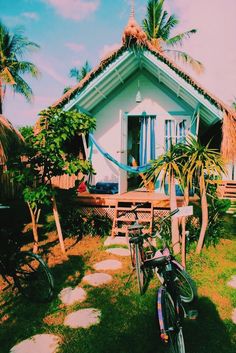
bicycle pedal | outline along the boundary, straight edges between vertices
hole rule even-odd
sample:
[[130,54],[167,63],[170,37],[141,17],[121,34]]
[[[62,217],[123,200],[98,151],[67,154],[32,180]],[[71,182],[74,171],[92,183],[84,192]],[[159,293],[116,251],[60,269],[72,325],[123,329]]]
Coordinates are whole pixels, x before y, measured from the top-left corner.
[[187,314],[186,318],[190,320],[196,320],[198,316],[198,311],[196,310],[189,310],[187,313]]

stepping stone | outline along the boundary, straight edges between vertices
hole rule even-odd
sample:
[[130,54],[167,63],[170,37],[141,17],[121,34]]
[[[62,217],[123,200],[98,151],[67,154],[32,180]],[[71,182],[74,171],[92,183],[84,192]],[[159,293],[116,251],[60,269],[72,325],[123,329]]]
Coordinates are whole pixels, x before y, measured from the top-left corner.
[[57,336],[50,334],[39,334],[32,336],[32,337],[21,342],[11,348],[10,353],[56,353],[58,349],[61,342],[61,338]]
[[104,243],[104,246],[117,245],[126,245],[126,246],[128,245],[128,241],[127,237],[117,236],[113,237],[109,236],[109,238],[108,236]]
[[93,325],[99,324],[100,322],[101,313],[100,310],[92,308],[87,308],[89,309],[82,309],[67,315],[64,321],[64,325],[68,326],[71,328],[88,328]]
[[108,253],[120,256],[130,256],[130,252],[129,249],[121,248],[110,248],[105,250],[107,251],[105,252],[109,252]]
[[122,267],[122,263],[120,261],[116,260],[106,260],[99,262],[94,265],[95,270],[99,271],[100,270],[114,270],[121,269]]
[[227,283],[229,287],[230,286],[234,288],[236,288],[236,275],[232,276],[231,280]]
[[235,323],[236,325],[236,309],[234,309],[232,315],[232,319],[233,323]]
[[108,274],[102,273],[95,273],[93,274],[87,275],[83,277],[83,281],[84,281],[93,286],[98,287],[98,286],[106,284],[112,281],[112,276]]
[[67,306],[72,305],[77,302],[82,302],[86,299],[87,295],[85,290],[83,288],[77,287],[73,289],[72,287],[66,287],[68,288],[64,288],[59,294],[59,298],[62,302],[64,304]]

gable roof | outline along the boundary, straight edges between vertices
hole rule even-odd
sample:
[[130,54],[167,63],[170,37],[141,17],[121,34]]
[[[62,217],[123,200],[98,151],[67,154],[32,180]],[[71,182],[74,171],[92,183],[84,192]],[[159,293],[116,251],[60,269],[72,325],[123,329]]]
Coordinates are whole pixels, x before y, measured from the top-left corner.
[[122,36],[122,43],[119,48],[108,54],[106,58],[103,58],[99,64],[92,70],[77,84],[56,101],[52,106],[59,108],[64,106],[79,94],[83,90],[111,64],[113,63],[127,51],[133,51],[149,52],[161,62],[167,65],[169,69],[180,77],[188,84],[201,96],[217,109],[223,113],[223,129],[222,152],[227,159],[236,160],[236,111],[226,104],[205,88],[187,73],[177,64],[161,50],[153,46],[140,26],[138,25],[133,16],[131,16]]

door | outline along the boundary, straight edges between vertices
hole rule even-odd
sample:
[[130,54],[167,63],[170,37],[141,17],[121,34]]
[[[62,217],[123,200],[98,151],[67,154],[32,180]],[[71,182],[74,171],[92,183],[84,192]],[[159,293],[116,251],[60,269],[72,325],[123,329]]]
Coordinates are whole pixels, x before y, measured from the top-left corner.
[[[128,119],[128,115],[120,110],[119,118],[120,122],[120,133],[121,131],[120,138],[120,148],[118,152],[120,156],[119,160],[121,164],[127,165],[127,147]],[[121,194],[127,192],[127,172],[119,167],[119,193]]]

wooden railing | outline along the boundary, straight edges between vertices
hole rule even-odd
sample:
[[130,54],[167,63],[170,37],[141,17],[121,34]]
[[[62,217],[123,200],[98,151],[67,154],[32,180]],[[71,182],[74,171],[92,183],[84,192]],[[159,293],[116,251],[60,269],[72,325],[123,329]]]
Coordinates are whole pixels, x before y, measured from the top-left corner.
[[217,189],[218,195],[220,198],[229,199],[232,201],[236,201],[236,181],[230,180],[222,180],[219,185]]

